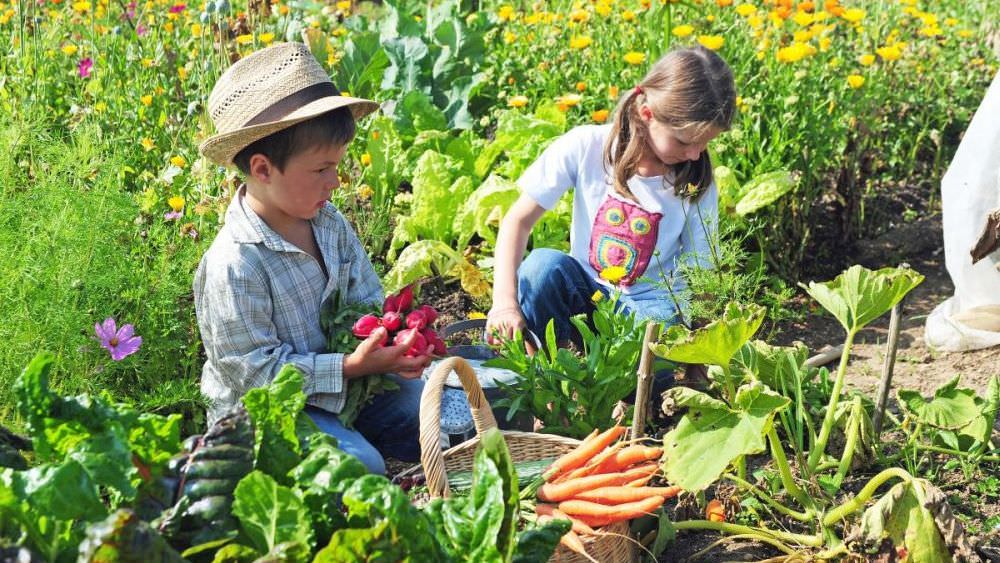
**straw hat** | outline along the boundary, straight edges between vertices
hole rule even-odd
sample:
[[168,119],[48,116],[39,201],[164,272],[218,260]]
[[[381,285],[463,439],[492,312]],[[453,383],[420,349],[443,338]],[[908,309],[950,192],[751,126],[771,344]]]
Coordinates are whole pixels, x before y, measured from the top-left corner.
[[341,107],[349,107],[356,120],[378,109],[378,104],[370,100],[341,95],[326,72],[305,45],[300,43],[280,43],[256,52],[238,61],[222,74],[209,96],[208,109],[218,134],[205,140],[199,147],[200,152],[212,161],[229,166],[240,151],[254,142],[293,125]]

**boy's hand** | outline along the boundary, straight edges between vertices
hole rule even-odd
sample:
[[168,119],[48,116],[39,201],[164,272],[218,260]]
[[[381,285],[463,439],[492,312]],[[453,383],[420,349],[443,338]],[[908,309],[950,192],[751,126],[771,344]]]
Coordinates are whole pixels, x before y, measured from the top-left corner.
[[414,379],[419,377],[432,359],[426,354],[410,357],[405,356],[416,338],[416,332],[398,345],[384,346],[384,342],[387,338],[387,332],[385,328],[379,327],[371,333],[369,337],[360,343],[354,352],[344,356],[343,365],[343,372],[345,379],[380,373],[395,373],[407,379]]

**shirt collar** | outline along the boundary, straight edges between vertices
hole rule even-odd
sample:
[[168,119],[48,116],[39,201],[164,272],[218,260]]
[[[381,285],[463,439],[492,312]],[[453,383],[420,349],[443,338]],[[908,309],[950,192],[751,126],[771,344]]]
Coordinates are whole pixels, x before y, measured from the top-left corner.
[[[225,220],[234,242],[244,244],[262,244],[273,251],[290,252],[300,252],[302,251],[287,241],[271,228],[254,212],[249,203],[245,201],[246,185],[242,184],[238,189],[227,209]],[[315,224],[327,224],[332,221],[335,213],[333,206],[328,202],[321,209],[318,215],[311,221]]]

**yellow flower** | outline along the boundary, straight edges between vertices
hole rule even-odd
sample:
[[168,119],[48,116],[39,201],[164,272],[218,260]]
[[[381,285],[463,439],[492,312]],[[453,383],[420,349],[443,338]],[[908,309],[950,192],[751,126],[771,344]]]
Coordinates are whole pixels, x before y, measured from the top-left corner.
[[74,55],[78,50],[78,46],[71,44],[67,44],[62,47],[61,50],[65,55],[70,56]]
[[722,36],[714,35],[702,35],[698,37],[699,44],[708,49],[715,51],[721,48],[724,44],[725,40]]
[[736,10],[739,15],[745,17],[750,15],[756,12],[757,8],[752,4],[748,3],[744,3],[737,6]]
[[185,199],[180,196],[174,196],[169,198],[167,202],[171,209],[175,212],[179,212],[184,209],[185,203]]
[[153,60],[148,58],[144,58],[141,62],[144,68],[149,68],[153,66],[154,62]]
[[865,10],[857,8],[851,8],[844,11],[841,16],[842,18],[851,23],[857,23],[864,19],[866,14]]
[[571,93],[573,94],[567,94],[561,97],[559,101],[560,102],[568,107],[573,107],[577,106],[580,102],[582,98],[579,94]]
[[722,7],[726,7],[732,4],[734,0],[716,0],[716,2],[717,6]]
[[359,198],[365,201],[369,200],[374,194],[374,191],[369,184],[362,184],[358,189],[357,194]]
[[613,284],[617,284],[627,273],[626,269],[620,266],[611,266],[603,269],[599,274],[601,278]]
[[624,55],[624,61],[629,64],[634,65],[639,65],[644,63],[646,59],[646,55],[645,54],[633,51],[630,51]]
[[899,47],[897,43],[893,45],[890,45],[876,49],[876,52],[883,60],[891,62],[899,59],[902,55],[901,49]]
[[519,108],[523,107],[527,105],[529,101],[527,97],[522,95],[520,95],[511,97],[508,101],[508,105],[512,107]]
[[694,29],[691,25],[684,24],[677,26],[672,30],[672,34],[677,37],[681,38],[689,36],[693,33]]
[[274,33],[269,32],[263,33],[258,37],[263,44],[268,45],[272,43],[274,39],[275,35]]
[[146,152],[148,152],[155,148],[155,145],[153,141],[147,137],[142,139],[140,143]]
[[777,51],[777,58],[780,62],[795,63],[816,52],[816,48],[808,44],[799,42],[795,42],[788,46],[780,49]]
[[743,111],[746,105],[746,104],[742,96],[737,96],[735,100],[735,104],[738,111]]
[[581,23],[587,21],[591,15],[586,10],[580,9],[574,9],[569,15],[569,19],[574,22]]
[[575,86],[577,91],[579,92],[583,92],[585,91],[587,86],[585,82],[581,81],[578,81]]
[[502,22],[512,21],[516,18],[516,13],[513,7],[509,5],[504,5],[499,8],[497,15],[498,19]]
[[372,158],[370,154],[366,152],[361,155],[360,160],[362,165],[365,166],[370,166],[372,162]]
[[80,0],[82,1],[72,2],[72,9],[78,13],[82,14],[91,10],[92,5],[90,1]]
[[875,61],[875,55],[869,54],[864,54],[859,57],[859,63],[863,66],[868,66],[872,65]]
[[955,26],[958,22],[959,20],[953,17],[949,17],[944,20],[945,25],[950,26]]
[[594,304],[598,303],[604,299],[604,294],[601,290],[597,290],[591,295],[591,300]]
[[825,52],[829,50],[832,40],[828,37],[822,37],[819,41],[819,47],[820,51]]
[[959,37],[964,38],[969,38],[973,36],[974,35],[973,31],[967,29],[963,29],[958,31],[958,33]]
[[624,10],[622,13],[622,20],[628,22],[633,21],[636,19],[636,15],[633,11],[629,10]]
[[140,99],[142,104],[147,107],[151,105],[153,100],[153,99],[152,95],[143,95]]
[[505,44],[511,44],[515,42],[518,36],[512,32],[505,30],[503,34],[503,40]]
[[178,75],[178,76],[181,80],[185,80],[188,76],[188,72],[186,68],[184,67],[178,67],[177,71]]
[[101,101],[102,102],[97,102],[94,106],[94,110],[99,113],[103,112],[107,109],[107,105],[105,102]]
[[797,11],[795,15],[792,19],[797,24],[802,27],[806,27],[813,23],[814,19],[813,15],[807,12],[803,11]]
[[481,312],[477,311],[473,311],[468,314],[468,319],[471,320],[477,320],[486,319],[487,315]]
[[253,34],[244,34],[236,37],[237,44],[241,45],[245,45],[250,44],[253,40]]
[[190,27],[191,33],[193,37],[200,37],[202,32],[202,26],[198,23],[193,23]]
[[351,7],[351,0],[341,0],[335,3],[335,7],[337,10],[345,13],[350,11]]
[[575,36],[570,39],[570,47],[574,49],[584,49],[592,44],[592,38],[585,36]]
[[602,109],[600,110],[594,111],[591,115],[593,121],[597,123],[605,123],[607,120],[610,112],[606,109]]
[[601,16],[606,17],[611,14],[612,9],[610,5],[605,1],[598,1],[595,5],[595,12]]
[[862,76],[857,74],[850,74],[847,78],[848,85],[853,89],[857,89],[864,85],[866,79]]
[[184,168],[186,165],[186,160],[181,156],[177,155],[170,158],[170,163],[179,168]]
[[617,99],[617,98],[619,94],[619,87],[615,86],[609,86],[608,93],[608,97],[611,99]]

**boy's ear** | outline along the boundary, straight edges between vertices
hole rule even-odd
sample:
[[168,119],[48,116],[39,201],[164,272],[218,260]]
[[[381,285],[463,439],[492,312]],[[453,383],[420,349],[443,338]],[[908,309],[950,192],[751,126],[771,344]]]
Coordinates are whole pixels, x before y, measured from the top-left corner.
[[249,164],[249,168],[250,176],[261,182],[267,183],[270,179],[274,167],[268,157],[260,153],[256,153],[250,157]]

